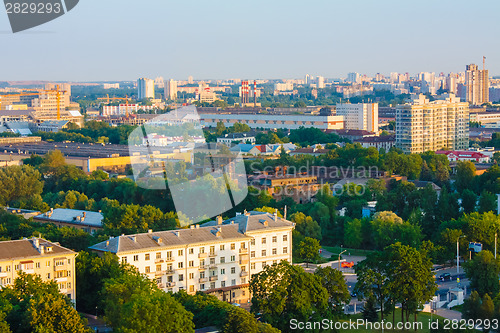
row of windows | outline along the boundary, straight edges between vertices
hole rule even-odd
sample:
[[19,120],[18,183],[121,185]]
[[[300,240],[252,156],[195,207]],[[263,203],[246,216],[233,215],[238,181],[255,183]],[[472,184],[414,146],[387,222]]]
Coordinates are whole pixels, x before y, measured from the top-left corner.
[[[18,264],[14,265],[14,271],[25,270],[40,269],[41,267],[41,262],[37,262],[35,263],[31,262],[31,263]],[[54,263],[56,267],[63,266],[66,264],[66,259],[61,259],[63,260],[58,260]],[[0,266],[0,272],[10,272],[11,270],[11,266],[3,266],[5,267]],[[46,261],[45,266],[46,267],[50,267],[51,265],[51,261]],[[71,264],[71,259],[67,259],[67,264]]]
[[[168,251],[167,250],[165,260],[172,260],[174,251]],[[210,255],[215,255],[215,246],[210,246]],[[178,256],[184,256],[184,249],[179,249],[177,252]],[[162,252],[156,252],[156,259],[162,259]],[[145,260],[150,260],[151,256],[148,252],[144,255]],[[267,237],[263,237],[261,240],[261,244],[267,244]],[[237,244],[233,243],[229,245],[231,250],[235,250]],[[132,260],[136,262],[139,261],[139,255],[134,255]],[[205,253],[205,248],[200,246],[199,251],[200,255],[201,254]],[[273,243],[277,243],[277,236],[272,236],[271,241]],[[225,244],[221,244],[219,247],[219,250],[224,251],[225,249]],[[284,242],[288,241],[288,235],[286,234],[282,236]],[[189,254],[194,254],[194,247],[187,250]],[[240,248],[245,249],[246,245],[243,241]],[[123,256],[122,261],[126,263],[128,258]],[[251,245],[255,245],[255,239],[251,239]],[[231,261],[235,261],[235,256],[231,256]],[[221,259],[221,263],[223,263],[225,259],[223,256]],[[284,251],[283,253],[288,253]]]

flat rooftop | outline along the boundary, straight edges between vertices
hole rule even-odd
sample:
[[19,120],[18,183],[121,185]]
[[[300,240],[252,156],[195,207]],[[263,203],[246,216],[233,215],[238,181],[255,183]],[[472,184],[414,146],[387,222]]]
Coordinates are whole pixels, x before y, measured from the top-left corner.
[[[130,156],[129,148],[128,145],[106,144],[65,142],[48,142],[42,141],[40,142],[22,143],[0,144],[0,154],[18,154],[29,155],[34,154],[43,155],[50,151],[59,150],[67,157],[100,158],[121,157]],[[172,148],[158,147],[152,147],[151,151],[172,152]]]

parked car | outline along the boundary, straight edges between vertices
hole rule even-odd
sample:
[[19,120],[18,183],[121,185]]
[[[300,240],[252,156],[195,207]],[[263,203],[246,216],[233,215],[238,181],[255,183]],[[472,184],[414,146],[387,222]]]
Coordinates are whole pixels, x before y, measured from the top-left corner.
[[444,273],[440,275],[439,278],[440,281],[447,281],[452,279],[452,277],[450,273]]

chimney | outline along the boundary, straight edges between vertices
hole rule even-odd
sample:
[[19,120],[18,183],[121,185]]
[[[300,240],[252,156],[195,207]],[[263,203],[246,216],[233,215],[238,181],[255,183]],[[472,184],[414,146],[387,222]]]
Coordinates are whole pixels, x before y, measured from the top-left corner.
[[137,242],[136,237],[136,235],[132,235],[134,236],[130,236],[130,238],[133,242]]
[[197,229],[199,229],[199,224],[196,224],[195,227]]
[[221,215],[217,216],[216,219],[217,225],[221,225],[223,221],[223,219]]
[[177,230],[175,230],[174,233],[177,237],[180,237],[180,232]]
[[148,229],[148,233],[151,234],[152,234],[152,229]]
[[276,223],[278,219],[277,208],[274,213],[274,220]]
[[86,216],[86,212],[83,212],[83,218],[87,217]]
[[106,243],[106,247],[110,246],[109,245],[109,240],[107,240]]
[[190,229],[195,229],[195,226],[194,225],[190,225]]

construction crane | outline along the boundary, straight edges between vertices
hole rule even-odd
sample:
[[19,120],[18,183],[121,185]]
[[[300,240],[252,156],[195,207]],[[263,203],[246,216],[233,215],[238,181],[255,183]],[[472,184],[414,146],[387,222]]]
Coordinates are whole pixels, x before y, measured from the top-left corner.
[[101,100],[106,100],[108,105],[111,102],[109,101],[120,100],[124,100],[126,104],[125,103],[126,113],[126,118],[128,118],[129,117],[128,106],[129,101],[131,101],[127,94],[125,98],[115,97],[109,97],[109,94],[106,94],[106,97],[101,97],[96,99]]
[[17,96],[38,96],[42,93],[55,93],[56,95],[57,111],[57,120],[60,120],[60,107],[61,93],[67,92],[59,90],[59,85],[57,85],[55,90],[43,90],[41,89],[37,91],[39,92],[21,93],[23,92],[16,94],[0,95],[0,111],[2,108],[2,98],[4,97]]
[[114,97],[109,97],[109,94],[106,94],[106,97],[101,97],[96,99],[100,100],[104,100],[108,101],[105,103],[109,104],[111,101],[118,100],[123,100],[127,101],[129,100],[128,95],[126,98]]

